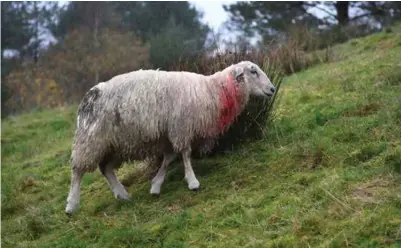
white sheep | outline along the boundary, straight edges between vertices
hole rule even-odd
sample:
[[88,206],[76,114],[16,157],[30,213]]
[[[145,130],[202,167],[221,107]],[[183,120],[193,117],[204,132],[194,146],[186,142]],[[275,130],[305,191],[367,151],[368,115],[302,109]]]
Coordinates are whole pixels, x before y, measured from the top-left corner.
[[152,180],[150,193],[158,195],[165,176],[167,166],[176,158],[177,154],[181,154],[185,169],[185,178],[191,190],[198,189],[200,185],[191,166],[191,150],[196,148],[206,152],[211,150],[219,135],[225,132],[245,107],[251,95],[265,97],[273,95],[275,88],[266,75],[257,65],[248,61],[244,61],[208,76],[188,72],[141,70],[119,75],[104,83],[100,83],[89,90],[81,102],[78,110],[77,125],[72,151],[71,185],[67,200],[66,213],[72,213],[79,207],[80,189],[80,183],[84,173],[93,171],[98,167],[107,180],[110,187],[117,199],[131,199],[124,187],[118,180],[114,172],[124,161],[139,160],[157,156],[165,156],[156,176]]

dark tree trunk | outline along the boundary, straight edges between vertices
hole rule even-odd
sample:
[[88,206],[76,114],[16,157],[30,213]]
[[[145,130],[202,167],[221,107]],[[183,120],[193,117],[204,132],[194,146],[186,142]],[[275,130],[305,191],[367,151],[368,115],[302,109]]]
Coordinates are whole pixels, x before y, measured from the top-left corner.
[[344,26],[348,24],[349,22],[349,1],[338,1],[335,3],[335,7],[337,12],[337,20],[340,26]]
[[[99,22],[99,17],[96,15],[99,13],[95,13],[94,29],[93,31],[94,43],[95,53],[99,53],[100,52],[99,49],[100,46],[98,38]],[[97,63],[97,60],[95,63],[95,80],[94,84],[98,84],[99,82],[99,71]]]
[[37,63],[38,59],[38,45],[37,45],[39,37],[38,31],[39,27],[38,26],[39,23],[37,2],[34,2],[33,4],[34,11],[33,13],[35,25],[34,34],[34,39],[35,37],[34,43],[32,49],[32,56],[35,64]]

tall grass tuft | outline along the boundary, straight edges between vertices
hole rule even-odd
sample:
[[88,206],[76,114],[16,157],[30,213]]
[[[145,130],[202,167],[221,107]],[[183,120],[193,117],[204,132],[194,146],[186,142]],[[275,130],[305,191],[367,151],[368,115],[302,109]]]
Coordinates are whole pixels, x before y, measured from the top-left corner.
[[317,64],[325,63],[331,61],[333,57],[332,50],[329,41],[324,40],[321,35],[312,30],[308,29],[308,27],[303,25],[296,25],[288,29],[288,33],[284,40],[278,41],[274,41],[270,44],[267,45],[268,50],[266,51],[269,57],[274,57],[286,76],[306,69]]

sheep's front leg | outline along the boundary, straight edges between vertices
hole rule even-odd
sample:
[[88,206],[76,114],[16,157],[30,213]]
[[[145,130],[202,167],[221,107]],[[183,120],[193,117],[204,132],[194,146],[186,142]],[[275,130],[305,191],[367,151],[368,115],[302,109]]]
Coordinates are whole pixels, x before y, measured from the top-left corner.
[[166,172],[166,169],[168,165],[172,162],[173,162],[176,157],[176,154],[172,153],[170,154],[165,154],[164,157],[162,164],[158,171],[156,176],[152,179],[152,184],[150,192],[152,194],[158,194],[160,193],[161,185],[163,184]]
[[200,185],[199,181],[198,181],[192,168],[191,161],[191,157],[190,159],[191,154],[191,150],[189,149],[188,149],[184,151],[183,150],[182,155],[183,161],[185,169],[185,178],[188,184],[188,188],[191,190],[195,190],[199,189]]

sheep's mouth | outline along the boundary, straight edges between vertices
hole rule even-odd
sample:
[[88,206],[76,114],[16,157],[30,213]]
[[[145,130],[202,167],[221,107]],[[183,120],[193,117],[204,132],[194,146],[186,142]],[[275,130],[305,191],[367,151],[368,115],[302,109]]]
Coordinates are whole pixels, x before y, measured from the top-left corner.
[[264,96],[267,97],[272,97],[274,94],[275,93],[263,91]]
[[263,92],[266,98],[267,97],[272,97],[275,93],[275,89],[271,89],[267,90],[263,90]]

